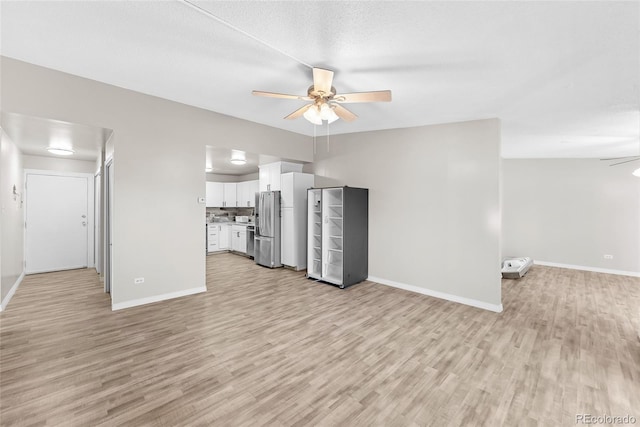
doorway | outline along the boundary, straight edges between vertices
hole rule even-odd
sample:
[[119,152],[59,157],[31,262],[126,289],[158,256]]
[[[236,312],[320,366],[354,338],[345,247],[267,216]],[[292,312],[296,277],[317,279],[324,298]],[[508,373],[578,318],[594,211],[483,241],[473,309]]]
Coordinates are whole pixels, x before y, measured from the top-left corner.
[[25,273],[30,274],[93,267],[93,222],[94,218],[93,201],[93,174],[75,173],[62,173],[47,171],[26,170],[25,175],[25,230],[26,236]]

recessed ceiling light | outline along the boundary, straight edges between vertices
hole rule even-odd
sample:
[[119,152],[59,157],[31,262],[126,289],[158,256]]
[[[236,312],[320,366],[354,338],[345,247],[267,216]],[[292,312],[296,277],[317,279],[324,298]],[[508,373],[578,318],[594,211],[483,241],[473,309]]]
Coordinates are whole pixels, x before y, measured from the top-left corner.
[[51,147],[46,148],[49,152],[53,154],[66,156],[71,155],[75,153],[75,151],[71,149],[61,148]]

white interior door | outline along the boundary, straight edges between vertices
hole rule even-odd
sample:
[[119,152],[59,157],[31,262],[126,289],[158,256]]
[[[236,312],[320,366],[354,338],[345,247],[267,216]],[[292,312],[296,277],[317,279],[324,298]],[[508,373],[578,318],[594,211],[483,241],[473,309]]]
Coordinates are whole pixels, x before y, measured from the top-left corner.
[[26,273],[37,273],[88,267],[89,221],[89,181],[88,177],[33,174],[27,174],[26,201]]

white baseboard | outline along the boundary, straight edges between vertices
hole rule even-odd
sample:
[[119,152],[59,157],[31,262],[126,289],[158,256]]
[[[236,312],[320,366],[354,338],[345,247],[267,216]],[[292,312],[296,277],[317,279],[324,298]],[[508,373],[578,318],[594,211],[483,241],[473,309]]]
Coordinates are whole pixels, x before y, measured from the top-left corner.
[[561,268],[577,270],[588,271],[608,274],[621,275],[635,277],[640,277],[640,272],[633,272],[620,270],[606,269],[594,267],[583,266],[566,264],[534,260],[534,264],[538,265]]
[[112,304],[112,311],[114,311],[133,307],[167,300],[200,293],[206,292],[207,290],[206,286],[200,286],[202,287],[193,288],[180,291],[163,294],[144,298],[136,299],[119,303]]
[[502,304],[497,305],[454,295],[416,286],[402,283],[380,278],[369,276],[367,280],[381,284],[409,291],[429,296],[479,308],[499,313],[503,311]]
[[9,302],[15,293],[25,276],[25,274],[24,269],[23,271],[9,291],[5,298],[1,301],[0,306],[0,312],[5,310]]

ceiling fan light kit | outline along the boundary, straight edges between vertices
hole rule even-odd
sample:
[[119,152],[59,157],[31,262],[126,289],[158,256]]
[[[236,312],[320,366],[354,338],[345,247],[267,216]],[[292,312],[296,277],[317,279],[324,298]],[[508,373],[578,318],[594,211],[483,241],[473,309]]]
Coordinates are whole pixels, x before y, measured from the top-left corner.
[[252,94],[256,96],[312,101],[311,105],[307,104],[285,117],[290,120],[295,119],[302,116],[314,125],[322,125],[324,121],[332,123],[340,118],[348,122],[356,120],[358,116],[339,104],[346,103],[379,102],[391,102],[391,90],[337,94],[336,89],[332,86],[334,71],[313,67],[313,84],[307,89],[307,96],[301,96],[254,90]]

